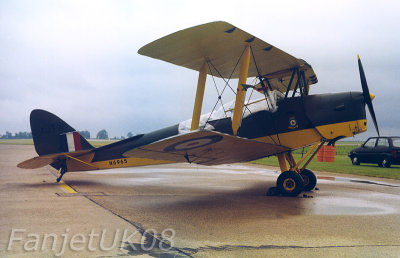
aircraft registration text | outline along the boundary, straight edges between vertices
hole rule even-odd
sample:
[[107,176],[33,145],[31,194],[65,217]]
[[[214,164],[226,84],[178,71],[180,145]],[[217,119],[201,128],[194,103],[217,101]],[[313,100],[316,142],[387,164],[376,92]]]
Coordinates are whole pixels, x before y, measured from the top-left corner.
[[117,165],[127,164],[127,159],[118,159],[116,160],[110,160],[109,163],[110,166]]

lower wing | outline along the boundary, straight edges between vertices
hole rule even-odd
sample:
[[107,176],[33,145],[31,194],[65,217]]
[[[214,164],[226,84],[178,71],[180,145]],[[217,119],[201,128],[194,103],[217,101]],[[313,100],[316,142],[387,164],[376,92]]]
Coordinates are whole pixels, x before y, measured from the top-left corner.
[[260,142],[238,137],[211,131],[196,131],[187,134],[179,135],[162,140],[124,152],[123,156],[127,157],[146,158],[158,160],[165,160],[177,162],[186,162],[207,165],[215,165],[249,161],[283,152],[290,149],[283,146]]

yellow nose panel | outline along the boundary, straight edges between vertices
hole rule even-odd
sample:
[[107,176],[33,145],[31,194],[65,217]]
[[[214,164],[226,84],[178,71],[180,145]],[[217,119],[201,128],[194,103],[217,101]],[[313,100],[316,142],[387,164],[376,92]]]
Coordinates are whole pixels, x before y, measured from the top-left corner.
[[357,134],[367,131],[367,124],[365,119],[361,120],[358,120],[346,122],[332,124],[320,126],[316,127],[316,128],[321,135],[326,139],[334,139],[338,137],[344,136],[345,137],[351,137]]

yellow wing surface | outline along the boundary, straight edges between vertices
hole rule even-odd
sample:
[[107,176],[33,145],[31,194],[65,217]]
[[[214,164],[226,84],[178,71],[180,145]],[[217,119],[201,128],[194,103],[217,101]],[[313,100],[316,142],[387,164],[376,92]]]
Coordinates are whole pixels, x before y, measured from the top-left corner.
[[157,160],[164,160],[176,162],[187,162],[205,165],[215,165],[238,162],[243,162],[283,152],[289,149],[279,145],[270,144],[233,136],[212,131],[196,131],[187,134],[179,135],[172,137],[147,145],[127,151],[123,155],[126,157],[145,158]]
[[[268,43],[226,22],[218,21],[193,27],[176,32],[154,41],[142,47],[138,52],[140,54],[198,71],[200,70],[204,62],[208,62],[210,68],[208,73],[218,77],[229,78],[239,78],[239,70],[237,64],[246,46],[251,45],[252,55],[248,74],[248,77],[254,77],[259,75],[268,79],[273,89],[285,92],[289,83],[293,70],[297,68],[301,71],[305,71],[305,78],[307,85],[313,84],[317,82],[316,76],[312,68],[303,60],[296,58]],[[296,84],[297,77],[295,77],[291,87],[292,90]]]
[[18,164],[17,167],[27,169],[34,169],[43,167],[57,161],[57,160],[64,159],[67,157],[72,157],[72,158],[81,156],[85,154],[87,154],[91,152],[90,150],[82,150],[80,151],[72,152],[58,153],[45,155],[32,158],[28,160],[26,160]]

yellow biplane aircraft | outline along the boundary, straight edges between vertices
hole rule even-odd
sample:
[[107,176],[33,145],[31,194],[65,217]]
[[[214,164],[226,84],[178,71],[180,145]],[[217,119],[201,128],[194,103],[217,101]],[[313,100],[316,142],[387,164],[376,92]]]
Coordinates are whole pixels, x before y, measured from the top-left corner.
[[[321,146],[326,143],[333,144],[340,139],[367,131],[365,104],[369,109],[376,129],[379,133],[372,103],[373,96],[369,91],[361,63],[358,59],[362,88],[363,92],[350,92],[310,95],[310,85],[317,83],[317,78],[311,66],[303,60],[296,58],[240,29],[226,22],[212,22],[179,31],[159,39],[141,48],[137,53],[198,71],[199,75],[192,119],[150,133],[137,135],[99,148],[94,148],[73,128],[56,116],[44,110],[32,110],[30,117],[30,122],[35,148],[39,156],[20,163],[17,167],[32,169],[49,165],[60,171],[59,181],[66,172],[185,162],[207,165],[214,165],[249,161],[269,156],[276,155],[282,172],[277,180],[277,192],[285,196],[296,196],[303,191],[308,191],[314,188],[317,180],[313,172],[306,168]],[[223,105],[219,91],[217,103],[221,102],[221,108],[201,116],[202,105],[207,75],[222,78],[225,82],[225,89],[229,84],[229,79],[238,79],[235,101]],[[312,146],[306,155],[296,163],[291,151],[305,146]],[[260,93],[260,98],[251,102],[245,103],[245,93],[250,90]],[[249,77],[256,78],[254,85],[246,84]]]

